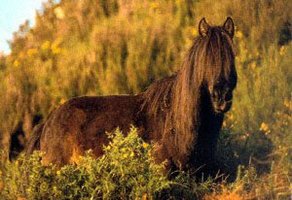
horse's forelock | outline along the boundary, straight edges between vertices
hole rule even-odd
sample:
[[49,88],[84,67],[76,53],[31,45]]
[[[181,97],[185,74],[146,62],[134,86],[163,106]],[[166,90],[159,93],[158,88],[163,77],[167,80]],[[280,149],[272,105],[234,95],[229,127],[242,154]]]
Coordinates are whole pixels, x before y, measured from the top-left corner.
[[229,75],[232,70],[232,66],[234,65],[234,48],[230,36],[220,27],[214,27],[210,29],[209,33],[203,40],[203,44],[204,48],[201,49],[201,56],[204,60],[197,64],[198,71],[204,71],[204,79],[207,79],[209,82],[218,80],[221,78],[228,79]]

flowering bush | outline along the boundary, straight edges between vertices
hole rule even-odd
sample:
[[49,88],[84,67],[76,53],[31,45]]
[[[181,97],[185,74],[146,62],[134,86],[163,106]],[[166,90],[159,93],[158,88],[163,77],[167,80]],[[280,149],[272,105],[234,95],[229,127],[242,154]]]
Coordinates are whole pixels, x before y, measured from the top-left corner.
[[42,167],[41,160],[43,154],[40,152],[35,152],[31,157],[26,158],[22,155],[18,160],[12,163],[7,162],[1,165],[1,170],[5,173],[0,173],[1,177],[0,182],[0,199],[15,199],[19,198],[32,199],[123,199],[150,198],[157,192],[169,187],[171,182],[165,176],[163,163],[156,165],[151,154],[152,146],[144,142],[138,137],[136,128],[132,128],[126,137],[118,129],[113,133],[108,134],[111,141],[108,146],[103,147],[105,154],[98,159],[95,159],[90,151],[84,157],[80,157],[78,164],[74,165],[67,165],[59,169],[52,165]]

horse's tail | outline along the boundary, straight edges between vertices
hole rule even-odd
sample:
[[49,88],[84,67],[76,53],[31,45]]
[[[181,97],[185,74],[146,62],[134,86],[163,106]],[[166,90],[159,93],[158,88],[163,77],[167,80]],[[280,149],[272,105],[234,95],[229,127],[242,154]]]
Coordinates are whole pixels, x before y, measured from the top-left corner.
[[43,131],[44,123],[40,123],[42,124],[38,124],[34,129],[32,135],[29,140],[27,145],[26,146],[25,154],[27,155],[31,155],[35,150],[40,150],[40,141],[41,135]]

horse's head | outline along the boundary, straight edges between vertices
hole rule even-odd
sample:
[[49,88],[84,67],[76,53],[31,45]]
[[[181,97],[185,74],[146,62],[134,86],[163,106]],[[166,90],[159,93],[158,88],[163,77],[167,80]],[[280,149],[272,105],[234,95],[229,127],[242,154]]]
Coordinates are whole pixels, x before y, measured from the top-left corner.
[[204,47],[202,55],[200,56],[203,61],[201,67],[203,84],[207,90],[209,94],[213,109],[217,113],[224,113],[228,111],[231,107],[232,103],[232,94],[237,82],[237,75],[235,67],[234,54],[232,40],[234,33],[234,24],[231,18],[228,17],[223,26],[210,26],[204,18],[200,21],[199,26],[199,31],[201,39],[204,43]]
[[224,79],[216,81],[217,82],[213,84],[208,87],[214,111],[217,113],[224,113],[230,110],[232,104],[233,92],[234,89],[236,84],[236,76],[232,74],[231,74],[229,79]]

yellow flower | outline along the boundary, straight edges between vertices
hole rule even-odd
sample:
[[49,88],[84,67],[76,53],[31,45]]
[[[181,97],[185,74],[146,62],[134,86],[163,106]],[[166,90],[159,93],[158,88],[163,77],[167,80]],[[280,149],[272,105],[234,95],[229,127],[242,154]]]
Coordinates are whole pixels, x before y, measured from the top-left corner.
[[131,152],[130,155],[130,157],[134,157],[135,153],[134,155],[134,152]]
[[44,50],[46,50],[50,48],[50,41],[46,40],[48,41],[46,41],[41,45],[41,49]]
[[240,39],[243,37],[243,33],[240,31],[236,31],[235,36]]
[[235,115],[231,114],[228,116],[229,120],[234,120],[234,116]]
[[197,28],[191,28],[190,32],[191,30],[191,35],[194,36],[196,36],[198,33]]
[[290,110],[292,110],[292,101],[290,101],[287,99],[285,99],[284,102],[284,106]]
[[151,9],[155,10],[156,9],[159,7],[159,3],[158,2],[154,2],[150,4]]
[[54,13],[58,19],[63,19],[65,16],[65,14],[62,8],[60,7],[58,7],[54,9]]
[[17,67],[20,65],[20,62],[17,60],[15,60],[13,64],[16,68]]
[[53,191],[57,191],[57,186],[53,186]]
[[253,71],[256,67],[256,63],[254,62],[252,62],[250,66]]
[[128,153],[124,153],[122,156],[123,159],[128,158]]
[[53,54],[59,54],[61,52],[61,48],[58,46],[61,44],[62,40],[61,38],[57,38],[52,44],[51,47],[51,51],[52,49]]
[[223,127],[227,127],[227,125],[226,121],[223,121]]
[[266,133],[266,134],[270,133],[270,130],[268,124],[267,124],[263,122],[260,127],[260,131],[262,131]]
[[282,46],[280,49],[279,55],[280,54],[282,57],[284,55],[286,50],[285,46]]
[[31,57],[37,54],[37,49],[33,48],[29,49],[28,48],[27,54],[30,58]]
[[52,46],[52,53],[55,54],[59,54],[61,52],[61,48],[55,47],[57,48],[53,48]]
[[142,146],[144,147],[142,148],[146,148],[150,145],[148,144],[144,142],[143,142]]
[[64,104],[66,101],[66,99],[62,98],[61,98],[59,103],[62,104]]

